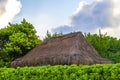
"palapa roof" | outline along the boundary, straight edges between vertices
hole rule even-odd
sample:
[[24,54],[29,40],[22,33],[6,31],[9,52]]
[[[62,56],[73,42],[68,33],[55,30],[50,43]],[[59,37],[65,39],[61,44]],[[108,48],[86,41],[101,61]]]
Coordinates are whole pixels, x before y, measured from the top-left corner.
[[50,40],[45,41],[41,44],[37,46],[30,51],[24,56],[15,60],[11,63],[11,67],[24,66],[33,66],[46,65],[51,64],[49,65],[66,64],[85,64],[90,65],[88,64],[107,63],[113,63],[113,62],[101,57],[88,41],[87,41],[81,32],[74,32],[76,33],[72,33],[61,36],[54,38],[48,39]]

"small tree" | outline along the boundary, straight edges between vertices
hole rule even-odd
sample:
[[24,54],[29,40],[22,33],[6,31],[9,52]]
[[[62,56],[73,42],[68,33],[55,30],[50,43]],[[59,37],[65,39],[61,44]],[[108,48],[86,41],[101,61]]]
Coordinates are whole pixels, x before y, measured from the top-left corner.
[[109,59],[114,61],[115,62],[120,62],[120,58],[119,60],[120,56],[120,39],[119,39],[112,37],[106,35],[108,34],[101,34],[101,32],[98,34],[91,34],[89,33],[85,35],[86,38],[98,52],[101,56]]
[[[24,19],[23,20],[20,24],[14,24],[8,23],[10,24],[6,27],[0,30],[0,60],[3,64],[4,61],[5,64],[8,63],[6,66],[8,66],[12,60],[13,60],[24,55],[30,50],[35,47],[35,46],[41,42],[36,34],[36,30],[35,30],[33,25],[28,22]],[[2,65],[0,64],[0,66],[4,66]]]
[[53,37],[58,37],[64,35],[61,33],[57,33],[51,34],[48,30],[44,39],[45,40],[47,40]]

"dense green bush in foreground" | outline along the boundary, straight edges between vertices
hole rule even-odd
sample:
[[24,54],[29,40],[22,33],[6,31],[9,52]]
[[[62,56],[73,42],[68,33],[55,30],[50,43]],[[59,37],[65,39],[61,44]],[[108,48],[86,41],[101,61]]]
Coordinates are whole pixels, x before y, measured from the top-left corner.
[[99,64],[95,65],[88,66],[80,65],[81,66],[73,65],[69,65],[71,66],[66,65],[62,66],[62,65],[51,66],[47,66],[33,67],[25,67],[21,68],[19,67],[15,69],[13,68],[0,68],[0,80],[120,80],[120,64]]

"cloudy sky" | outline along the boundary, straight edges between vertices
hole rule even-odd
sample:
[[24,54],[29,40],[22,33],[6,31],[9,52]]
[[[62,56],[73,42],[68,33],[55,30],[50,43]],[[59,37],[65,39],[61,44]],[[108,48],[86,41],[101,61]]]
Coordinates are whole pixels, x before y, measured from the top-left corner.
[[109,35],[117,37],[120,37],[120,33],[119,35],[120,29],[120,0],[0,0],[0,28],[2,28],[6,26],[8,22],[10,22],[14,23],[19,22],[24,18],[35,26],[36,31],[37,29],[37,34],[40,36],[45,36],[47,30],[51,31],[52,32],[58,32],[67,33],[77,31],[82,31],[83,33],[88,32],[94,33],[98,33],[99,29],[101,29],[103,34],[107,32],[108,34]]

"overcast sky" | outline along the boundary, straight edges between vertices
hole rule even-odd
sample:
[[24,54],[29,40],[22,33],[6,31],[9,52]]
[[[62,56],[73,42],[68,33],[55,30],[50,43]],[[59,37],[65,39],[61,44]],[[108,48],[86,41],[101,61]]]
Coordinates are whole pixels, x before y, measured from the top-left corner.
[[120,0],[0,0],[0,28],[2,28],[6,26],[8,22],[10,22],[14,23],[19,22],[24,18],[35,26],[36,31],[37,29],[37,34],[40,36],[45,36],[47,30],[51,31],[52,32],[58,32],[67,33],[77,31],[81,31],[84,33],[86,32],[97,33],[100,28],[104,34],[105,32],[109,33],[107,34],[113,36],[120,37],[120,33],[119,35],[120,29]]

